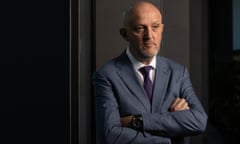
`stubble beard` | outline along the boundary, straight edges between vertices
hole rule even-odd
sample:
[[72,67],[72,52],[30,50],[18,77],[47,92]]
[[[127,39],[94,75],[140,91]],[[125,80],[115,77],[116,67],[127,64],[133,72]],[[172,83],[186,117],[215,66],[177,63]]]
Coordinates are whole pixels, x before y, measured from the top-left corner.
[[154,52],[149,52],[146,50],[147,51],[141,50],[138,51],[138,56],[140,61],[151,61],[153,57],[157,55],[159,51],[158,47],[157,49],[156,47]]

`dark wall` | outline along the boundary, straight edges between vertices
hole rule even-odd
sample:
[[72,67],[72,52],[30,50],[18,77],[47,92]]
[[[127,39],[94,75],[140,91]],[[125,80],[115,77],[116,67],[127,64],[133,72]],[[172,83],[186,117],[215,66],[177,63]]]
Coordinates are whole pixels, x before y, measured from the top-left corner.
[[1,56],[2,70],[2,80],[3,84],[1,92],[1,96],[3,99],[4,120],[3,124],[4,128],[2,129],[4,133],[3,138],[5,144],[19,143],[32,144],[45,144],[52,143],[65,144],[69,143],[69,102],[68,97],[69,91],[68,87],[69,51],[69,1],[65,0],[17,1],[17,0],[1,3],[1,6],[4,7],[3,16],[1,21],[2,25],[1,35],[2,35],[1,49],[3,56]]
[[240,104],[238,88],[239,86],[238,80],[239,70],[238,72],[240,62],[235,60],[234,59],[235,54],[233,50],[233,1],[219,2],[217,6],[215,1],[210,1],[209,4],[210,13],[209,14],[209,42],[209,50],[210,54],[209,61],[210,76],[209,95],[210,93],[209,102],[209,123],[215,130],[218,136],[216,140],[220,141],[224,144],[234,144],[238,139],[240,135],[240,126],[239,122],[240,120],[238,117],[240,114]]

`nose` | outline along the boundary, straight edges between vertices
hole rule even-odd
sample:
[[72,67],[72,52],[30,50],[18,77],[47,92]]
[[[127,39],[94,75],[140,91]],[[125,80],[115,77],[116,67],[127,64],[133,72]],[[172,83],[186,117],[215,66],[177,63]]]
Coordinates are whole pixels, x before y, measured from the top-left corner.
[[144,34],[143,39],[146,40],[151,40],[153,37],[153,33],[151,29],[152,28],[147,28],[144,30]]

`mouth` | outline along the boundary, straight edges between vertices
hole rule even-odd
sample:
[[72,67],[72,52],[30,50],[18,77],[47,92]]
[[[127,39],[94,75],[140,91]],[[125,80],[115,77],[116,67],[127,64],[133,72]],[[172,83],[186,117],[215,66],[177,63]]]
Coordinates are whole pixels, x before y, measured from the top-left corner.
[[144,46],[148,47],[152,47],[155,46],[155,43],[151,42],[146,42],[148,43],[144,43]]

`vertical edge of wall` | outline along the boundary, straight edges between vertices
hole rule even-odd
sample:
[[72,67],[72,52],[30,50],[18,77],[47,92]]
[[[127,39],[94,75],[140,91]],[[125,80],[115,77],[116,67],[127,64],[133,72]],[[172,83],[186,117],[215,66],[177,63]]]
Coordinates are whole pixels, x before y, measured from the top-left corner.
[[[78,88],[78,105],[79,113],[78,117],[79,121],[79,128],[78,126],[79,134],[79,143],[84,144],[88,144],[93,143],[94,137],[94,125],[93,123],[95,122],[93,118],[93,99],[91,89],[91,77],[93,67],[92,58],[94,51],[94,45],[92,41],[93,40],[92,36],[95,34],[92,34],[92,12],[93,14],[92,5],[91,6],[92,2],[91,0],[79,0],[80,2],[80,8],[79,12],[80,20],[79,46],[78,60],[80,64],[78,71],[79,79],[78,78],[79,83]],[[95,59],[94,57],[93,60]]]
[[[206,111],[208,114],[208,5],[207,0],[197,0],[193,1],[190,1],[190,72],[193,86],[194,86],[196,92]],[[192,137],[191,142],[192,143],[196,144],[200,144],[204,143],[204,134],[198,136]]]

